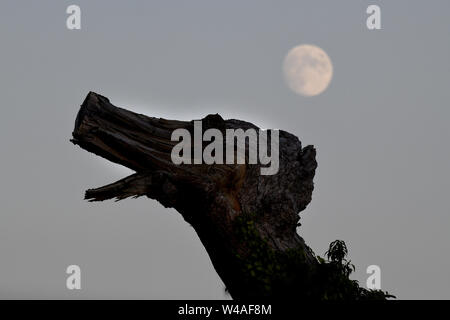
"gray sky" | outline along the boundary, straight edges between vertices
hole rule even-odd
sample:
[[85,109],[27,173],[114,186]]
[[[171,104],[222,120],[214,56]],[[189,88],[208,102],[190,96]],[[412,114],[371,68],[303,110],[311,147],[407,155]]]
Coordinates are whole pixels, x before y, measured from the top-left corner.
[[[350,257],[357,268],[355,278],[365,285],[367,265],[375,264],[381,266],[382,288],[402,298],[450,298],[449,226],[450,154],[449,146],[450,6],[449,1],[191,1],[33,1],[3,0],[0,4],[0,144],[1,148],[0,185],[0,298],[225,298],[224,288],[194,230],[172,209],[164,209],[158,202],[144,198],[118,202],[88,203],[83,200],[84,189],[100,186],[124,177],[129,171],[72,145],[69,141],[79,106],[90,89],[108,97],[113,104],[153,116],[182,119],[196,119],[210,113],[220,113],[223,117],[248,120],[266,128],[280,128],[297,135],[303,143],[316,145],[318,165],[313,200],[303,213],[300,233],[317,254],[323,255],[331,241],[343,238],[349,247]],[[334,76],[329,88],[320,96],[307,98],[296,95],[285,84],[282,74],[282,60],[290,48],[303,43],[315,44],[325,50],[333,62]],[[65,268],[71,264],[80,265],[82,272],[82,291],[67,291]],[[381,6],[382,30],[370,31],[365,27],[366,9],[370,3]],[[79,4],[82,11],[82,31],[66,30],[66,6]]]

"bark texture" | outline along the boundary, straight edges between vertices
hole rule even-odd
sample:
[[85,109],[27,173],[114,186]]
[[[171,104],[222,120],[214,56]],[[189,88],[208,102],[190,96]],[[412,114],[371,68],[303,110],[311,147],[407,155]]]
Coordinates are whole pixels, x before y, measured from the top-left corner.
[[[72,142],[90,152],[134,170],[135,174],[103,187],[87,190],[85,196],[90,202],[144,196],[155,199],[166,207],[173,207],[192,225],[206,249],[216,270],[234,299],[255,296],[272,296],[277,294],[307,291],[311,272],[319,264],[313,252],[296,232],[299,220],[299,214],[311,200],[315,170],[317,166],[315,149],[311,146],[304,147],[296,136],[284,131],[279,131],[279,174],[265,176],[260,174],[260,165],[197,165],[173,165],[170,155],[172,148],[177,142],[171,142],[172,131],[178,128],[185,128],[193,134],[193,122],[162,119],[144,116],[112,105],[107,98],[91,92],[84,101],[76,119]],[[225,129],[258,129],[254,124],[238,120],[224,120],[218,114],[205,116],[202,129],[217,128],[225,134]],[[294,267],[292,261],[302,261]],[[305,288],[298,288],[299,282]]]

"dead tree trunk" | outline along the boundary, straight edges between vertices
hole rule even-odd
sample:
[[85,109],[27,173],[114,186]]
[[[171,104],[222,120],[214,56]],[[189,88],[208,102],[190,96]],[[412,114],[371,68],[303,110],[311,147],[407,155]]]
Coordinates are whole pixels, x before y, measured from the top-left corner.
[[[255,296],[313,296],[314,275],[319,263],[313,253],[296,231],[299,220],[299,212],[305,209],[311,199],[313,188],[313,179],[317,165],[315,158],[315,149],[311,146],[303,147],[297,137],[284,131],[279,131],[279,174],[264,176],[260,174],[260,165],[239,165],[173,164],[170,156],[172,148],[177,142],[170,141],[173,129],[184,128],[193,133],[193,122],[169,120],[144,116],[113,106],[107,98],[91,92],[86,98],[77,116],[72,142],[86,150],[136,171],[133,175],[103,187],[86,190],[85,198],[91,201],[143,196],[158,200],[163,206],[175,208],[195,230],[206,249],[216,270],[234,299]],[[236,120],[224,120],[218,115],[209,115],[203,119],[203,129],[216,128],[223,132],[227,129],[258,129],[252,123]]]

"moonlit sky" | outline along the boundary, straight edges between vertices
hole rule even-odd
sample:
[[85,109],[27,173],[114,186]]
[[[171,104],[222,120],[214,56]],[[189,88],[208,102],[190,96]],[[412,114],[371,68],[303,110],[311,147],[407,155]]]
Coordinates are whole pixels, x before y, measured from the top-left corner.
[[[196,119],[211,113],[220,113],[223,117],[247,120],[265,128],[280,128],[299,136],[303,143],[316,145],[318,165],[312,202],[302,214],[300,233],[317,254],[323,255],[332,240],[341,239],[347,241],[350,258],[357,268],[355,278],[365,285],[367,265],[376,264],[382,268],[382,288],[402,298],[450,298],[450,230],[450,152],[449,147],[450,1],[440,1],[276,1],[44,1],[2,0],[0,4],[0,143],[1,147],[0,186],[0,298],[202,298],[207,299],[226,298],[224,288],[195,232],[178,213],[146,198],[117,202],[89,203],[83,200],[84,190],[113,182],[129,174],[130,170],[112,164],[69,143],[78,108],[90,90],[109,97],[113,104],[153,116],[182,119]],[[303,43],[315,44],[325,50],[333,62],[334,74],[328,90],[316,97],[302,97],[292,92],[283,81],[282,62],[290,48]],[[381,6],[383,30],[368,31],[365,23],[367,5],[375,3]],[[82,272],[82,291],[67,291],[65,268],[71,264],[80,265]],[[66,6],[75,3],[82,8],[82,31],[66,30]]]

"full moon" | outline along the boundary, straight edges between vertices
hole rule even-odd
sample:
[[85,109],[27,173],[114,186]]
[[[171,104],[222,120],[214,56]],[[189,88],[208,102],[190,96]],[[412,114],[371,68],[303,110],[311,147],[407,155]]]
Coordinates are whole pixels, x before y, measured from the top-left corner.
[[304,96],[316,96],[323,92],[328,86],[332,78],[333,72],[333,67],[330,59],[326,52],[317,46],[304,44],[294,47],[289,51],[284,60],[283,67],[283,71],[285,79],[289,87],[295,92]]

